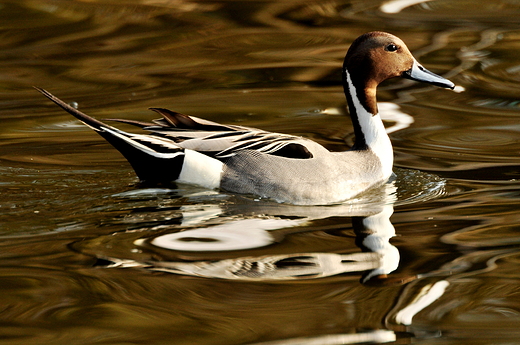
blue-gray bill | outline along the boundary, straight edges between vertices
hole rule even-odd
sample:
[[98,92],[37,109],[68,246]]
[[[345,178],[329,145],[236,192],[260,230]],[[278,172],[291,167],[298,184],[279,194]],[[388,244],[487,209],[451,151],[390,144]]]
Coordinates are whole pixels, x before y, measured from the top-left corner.
[[445,88],[454,89],[455,85],[454,83],[436,74],[431,72],[425,68],[415,61],[411,69],[406,71],[401,75],[405,78],[417,81],[422,82],[428,83],[433,85]]

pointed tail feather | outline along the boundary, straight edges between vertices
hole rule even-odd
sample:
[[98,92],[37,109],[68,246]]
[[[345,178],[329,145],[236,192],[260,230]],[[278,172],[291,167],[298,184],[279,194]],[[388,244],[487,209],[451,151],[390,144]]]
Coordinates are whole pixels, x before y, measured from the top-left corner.
[[84,123],[88,126],[97,131],[103,131],[102,127],[108,127],[105,124],[85,114],[69,105],[42,88],[34,87],[34,88],[67,112],[75,117]]
[[169,143],[161,142],[149,136],[127,133],[116,128],[108,125],[85,114],[69,105],[42,88],[34,87],[40,92],[49,99],[70,114],[94,130],[104,138],[112,145],[129,161],[141,181],[152,183],[165,183],[174,181],[179,177],[184,161],[184,150],[173,143]]

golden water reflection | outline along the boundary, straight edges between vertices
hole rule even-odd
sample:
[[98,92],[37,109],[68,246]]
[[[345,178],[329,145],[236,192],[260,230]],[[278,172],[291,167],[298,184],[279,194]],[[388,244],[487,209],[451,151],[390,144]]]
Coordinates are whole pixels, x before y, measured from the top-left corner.
[[[518,343],[520,324],[518,233],[520,197],[519,124],[518,2],[509,0],[355,1],[156,1],[128,0],[102,1],[8,0],[1,2],[0,101],[0,344],[148,343],[153,344],[358,343],[362,342],[507,344]],[[390,224],[377,201],[335,208],[295,208],[183,185],[166,189],[140,190],[126,161],[94,134],[42,100],[33,85],[47,88],[96,118],[152,119],[147,107],[164,107],[223,123],[232,123],[309,137],[332,149],[343,150],[351,144],[351,125],[346,115],[340,80],[341,61],[349,45],[356,36],[371,30],[387,30],[402,38],[424,66],[455,81],[462,92],[455,93],[391,79],[378,90],[380,108],[394,145],[398,182]],[[201,245],[216,244],[209,236],[233,224],[247,226],[269,223],[258,231],[262,241],[259,247],[229,251],[204,251]],[[152,241],[163,236],[175,245],[193,245],[193,251],[160,248]],[[414,183],[427,181],[442,188],[413,190]],[[240,226],[231,232],[251,241],[254,233],[240,232]],[[107,267],[120,260],[120,267]],[[379,207],[366,212],[369,204]]]

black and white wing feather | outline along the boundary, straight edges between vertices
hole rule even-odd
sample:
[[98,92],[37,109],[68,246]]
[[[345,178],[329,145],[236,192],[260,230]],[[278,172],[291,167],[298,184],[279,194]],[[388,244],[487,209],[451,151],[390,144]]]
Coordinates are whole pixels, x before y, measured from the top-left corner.
[[157,120],[152,123],[147,123],[123,120],[115,120],[135,125],[151,132],[153,136],[162,138],[166,140],[175,142],[180,147],[197,151],[218,159],[223,159],[231,157],[243,150],[250,150],[273,155],[296,159],[305,159],[312,158],[312,154],[306,146],[303,139],[295,136],[264,131],[258,129],[233,125],[225,125],[159,108],[150,109],[163,115],[163,119]]

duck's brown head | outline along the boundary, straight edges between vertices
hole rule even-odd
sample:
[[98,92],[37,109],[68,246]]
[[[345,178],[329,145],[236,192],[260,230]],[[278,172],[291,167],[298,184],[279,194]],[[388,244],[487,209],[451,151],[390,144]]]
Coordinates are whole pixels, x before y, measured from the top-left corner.
[[385,80],[395,77],[402,77],[443,87],[453,89],[455,85],[450,81],[427,70],[418,63],[409,50],[404,42],[399,38],[389,33],[376,31],[367,33],[357,38],[350,47],[346,55],[343,66],[344,83],[345,91],[348,91],[347,73],[356,90],[359,99],[366,102],[370,112],[374,110],[375,104],[370,104],[375,102],[375,90],[378,85]]

